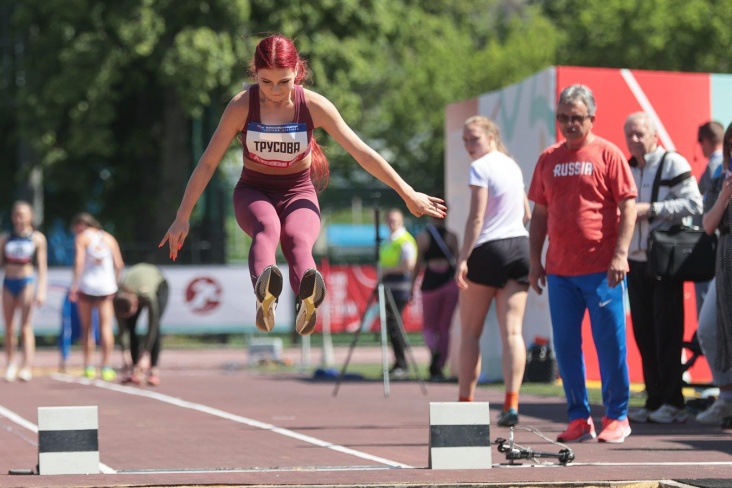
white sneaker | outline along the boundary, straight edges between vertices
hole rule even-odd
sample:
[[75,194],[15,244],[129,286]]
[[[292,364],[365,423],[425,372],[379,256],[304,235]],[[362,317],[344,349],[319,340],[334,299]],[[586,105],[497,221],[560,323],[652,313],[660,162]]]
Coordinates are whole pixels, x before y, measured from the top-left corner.
[[5,380],[8,382],[14,382],[17,377],[18,372],[18,368],[16,364],[12,363],[7,366],[5,376]]
[[720,389],[717,387],[711,387],[713,388],[708,388],[704,390],[699,394],[700,398],[705,399],[711,397],[716,398],[714,399],[719,398],[720,394]]
[[399,367],[393,367],[389,373],[390,377],[396,379],[403,379],[407,377],[408,373],[406,369]]
[[721,398],[718,398],[711,406],[696,416],[696,421],[703,424],[720,426],[726,417],[732,417],[732,401]]
[[18,372],[18,377],[21,381],[28,382],[32,380],[32,372],[30,368],[24,367]]
[[684,410],[668,404],[663,404],[660,408],[650,413],[648,419],[650,422],[666,424],[677,423],[684,423],[687,419],[687,415]]
[[643,407],[641,408],[633,409],[628,412],[627,417],[631,422],[638,423],[647,423],[651,412],[647,408]]

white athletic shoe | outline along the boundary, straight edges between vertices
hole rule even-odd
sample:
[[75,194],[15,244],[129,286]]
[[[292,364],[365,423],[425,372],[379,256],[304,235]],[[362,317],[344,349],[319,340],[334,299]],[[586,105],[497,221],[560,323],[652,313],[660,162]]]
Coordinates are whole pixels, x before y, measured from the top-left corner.
[[18,377],[21,381],[28,382],[32,380],[32,372],[30,368],[24,367],[18,372]]
[[627,413],[627,417],[631,422],[638,423],[644,423],[648,422],[650,411],[644,407],[631,410]]
[[256,308],[256,326],[260,331],[267,332],[272,330],[275,324],[275,310],[278,299],[283,287],[283,278],[281,273],[275,265],[267,266],[257,280],[254,289],[257,301]]
[[687,415],[684,410],[668,404],[663,404],[660,408],[650,413],[648,419],[650,422],[666,424],[677,423],[684,423],[687,419]]
[[708,425],[714,425],[721,426],[724,419],[728,417],[732,417],[732,401],[721,398],[718,398],[711,406],[696,416],[696,421]]
[[296,330],[299,335],[309,335],[314,331],[317,319],[317,310],[324,300],[326,291],[324,280],[322,276],[316,269],[310,268],[305,273],[302,278],[299,289],[298,298],[296,322]]
[[12,382],[16,380],[18,372],[18,366],[14,363],[12,363],[7,365],[5,376],[5,380],[8,382]]

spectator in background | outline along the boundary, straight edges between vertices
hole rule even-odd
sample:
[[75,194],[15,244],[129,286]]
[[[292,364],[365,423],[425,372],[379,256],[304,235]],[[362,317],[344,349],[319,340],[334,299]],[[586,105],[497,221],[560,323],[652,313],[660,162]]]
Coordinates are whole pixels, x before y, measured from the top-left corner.
[[[704,156],[707,160],[707,164],[703,173],[699,180],[699,191],[703,196],[710,186],[711,180],[721,174],[723,158],[723,153],[724,127],[720,122],[714,121],[709,121],[699,126],[698,131],[697,140]],[[702,219],[698,219],[700,223]]]
[[[595,99],[590,89],[583,85],[571,85],[560,93],[556,116],[564,140],[551,146],[541,154],[535,168],[528,195],[535,203],[529,232],[531,264],[529,278],[532,288],[542,294],[542,286],[548,283],[550,311],[556,357],[568,405],[569,427],[557,437],[560,442],[579,442],[597,437],[588,402],[582,343],[582,323],[585,312],[589,311],[592,334],[599,362],[605,411],[599,442],[622,443],[631,432],[627,416],[630,388],[627,362],[624,294],[629,242],[635,221],[635,199],[637,192],[631,171],[620,149],[592,132],[596,111]],[[548,236],[549,241],[545,268],[542,262],[543,245]]]
[[728,371],[722,371],[716,367],[717,341],[717,316],[716,311],[717,303],[716,280],[712,279],[699,316],[697,336],[700,347],[709,365],[713,382],[719,389],[719,395],[712,405],[696,416],[696,421],[704,424],[720,426],[725,418],[732,417],[732,369]]
[[[169,290],[168,283],[158,267],[150,264],[140,263],[126,269],[118,291],[114,299],[114,305],[121,341],[130,352],[131,366],[129,373],[121,382],[139,384],[145,381],[152,386],[158,386],[160,382],[158,366],[161,344],[160,321],[167,305]],[[148,320],[147,333],[141,349],[136,329],[137,322],[141,313],[146,308]]]
[[[32,322],[34,306],[45,303],[47,288],[47,241],[44,235],[33,228],[33,211],[31,205],[24,201],[17,201],[13,204],[11,212],[12,232],[0,234],[0,266],[4,267],[4,274],[2,298],[5,327],[5,351],[7,360],[5,380],[11,382],[17,378],[26,382],[32,380],[32,367],[35,351],[35,339]],[[19,369],[16,361],[17,333],[15,318],[17,311],[20,316],[20,334],[23,351],[23,360]],[[34,285],[37,270],[37,286]]]
[[513,426],[519,422],[519,393],[526,363],[526,347],[522,334],[523,320],[528,292],[529,252],[527,225],[531,214],[524,188],[524,182],[521,170],[514,160],[508,156],[496,124],[482,115],[467,118],[464,124],[463,139],[466,150],[473,161],[470,167],[470,206],[465,227],[464,242],[457,261],[456,281],[460,291],[461,338],[459,376],[459,401],[472,401],[481,368],[480,341],[486,317],[494,298],[503,353],[502,364],[505,392],[503,409],[497,420],[499,426]]
[[[629,115],[624,125],[626,144],[632,156],[629,161],[638,191],[636,202],[637,215],[629,252],[628,292],[634,336],[640,353],[647,396],[644,407],[630,411],[628,417],[634,422],[676,423],[686,421],[681,358],[684,330],[684,312],[683,281],[657,280],[647,268],[648,239],[652,230],[669,228],[682,223],[682,219],[701,214],[702,200],[697,183],[691,173],[691,166],[681,154],[666,150],[658,145],[656,125],[651,117],[641,111]],[[661,170],[657,199],[652,202],[654,181]]]
[[104,381],[113,381],[116,377],[116,371],[109,365],[114,346],[114,337],[112,328],[113,306],[113,298],[118,289],[118,282],[124,265],[117,239],[103,229],[100,223],[88,213],[79,213],[72,220],[72,228],[75,234],[75,256],[70,294],[71,301],[77,303],[78,311],[81,324],[81,339],[83,355],[84,376],[91,379],[96,377],[97,372],[91,361],[95,346],[91,328],[93,307],[97,309],[98,314],[100,338],[102,351],[101,376]]
[[[715,178],[721,174],[723,157],[723,147],[724,127],[720,122],[714,121],[709,121],[698,127],[697,141],[701,148],[704,157],[707,158],[707,164],[698,184],[700,193],[704,197],[712,179]],[[710,284],[710,281],[705,282],[694,282],[695,289],[697,314],[698,318]],[[697,215],[693,220],[693,224],[700,227],[702,226],[702,215]]]
[[698,336],[702,349],[710,364],[714,380],[720,388],[719,398],[709,409],[696,418],[703,423],[716,423],[718,419],[732,415],[732,355],[732,238],[729,233],[732,222],[732,173],[729,166],[732,161],[732,123],[725,130],[723,141],[723,173],[711,181],[705,196],[703,222],[704,231],[710,234],[719,231],[719,237],[717,250],[715,279],[716,287],[714,334],[708,332],[712,324],[700,322]]
[[223,114],[216,130],[190,178],[174,221],[161,241],[160,247],[167,242],[171,259],[175,260],[188,234],[190,214],[234,138],[240,138],[244,151],[242,176],[234,191],[234,208],[238,224],[252,239],[248,263],[256,300],[256,327],[266,333],[275,325],[275,307],[283,285],[281,273],[274,262],[278,242],[290,267],[290,284],[297,297],[296,333],[310,335],[315,329],[318,309],[325,297],[325,282],[315,267],[312,249],[320,231],[320,212],[316,189],[322,190],[328,181],[328,162],[313,135],[314,128],[322,128],[368,172],[396,191],[416,217],[425,215],[444,217],[445,207],[442,200],[417,192],[402,179],[383,157],[363,142],[346,123],[337,109],[326,97],[302,87],[309,75],[306,61],[300,57],[292,40],[276,33],[258,42],[251,64],[251,73],[257,83],[247,87],[232,98]]
[[381,244],[379,251],[379,257],[384,287],[392,293],[396,307],[395,311],[386,301],[386,325],[394,356],[394,363],[389,373],[398,379],[406,376],[408,369],[405,353],[406,347],[404,332],[400,324],[402,314],[411,295],[412,275],[415,270],[417,254],[417,245],[415,240],[404,226],[404,215],[399,209],[391,209],[386,214],[385,219],[391,233]]
[[429,349],[431,358],[429,372],[431,381],[444,381],[444,368],[449,352],[450,330],[454,313],[458,302],[458,289],[454,279],[456,257],[459,250],[457,235],[445,227],[444,219],[431,217],[426,229],[422,231],[416,236],[417,250],[417,268],[412,274],[412,291],[420,270],[424,269],[420,288],[422,300],[423,332],[425,343]]

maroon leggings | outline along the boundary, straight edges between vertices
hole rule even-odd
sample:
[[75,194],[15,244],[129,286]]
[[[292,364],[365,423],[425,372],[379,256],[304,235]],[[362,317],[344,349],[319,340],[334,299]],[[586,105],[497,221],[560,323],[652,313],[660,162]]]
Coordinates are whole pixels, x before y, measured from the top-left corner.
[[310,170],[288,175],[269,175],[244,168],[233,194],[233,200],[236,219],[239,225],[252,239],[248,262],[252,285],[266,267],[276,263],[276,250],[279,242],[290,269],[290,285],[297,295],[301,278],[307,269],[316,267],[312,252],[313,247],[320,231],[320,211],[316,193],[310,177]]

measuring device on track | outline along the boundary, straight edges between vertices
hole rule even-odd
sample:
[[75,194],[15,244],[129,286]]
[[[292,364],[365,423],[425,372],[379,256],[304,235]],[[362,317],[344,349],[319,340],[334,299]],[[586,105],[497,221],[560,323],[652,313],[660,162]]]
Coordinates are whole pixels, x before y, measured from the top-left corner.
[[[566,447],[555,453],[536,451],[530,448],[520,446],[514,443],[514,427],[511,426],[508,440],[501,438],[496,439],[497,448],[500,453],[505,454],[507,461],[504,465],[509,466],[519,466],[523,463],[518,463],[515,461],[524,459],[529,460],[535,460],[541,458],[556,458],[559,465],[565,466],[574,460],[575,456],[573,451]],[[533,433],[534,430],[526,429]]]

